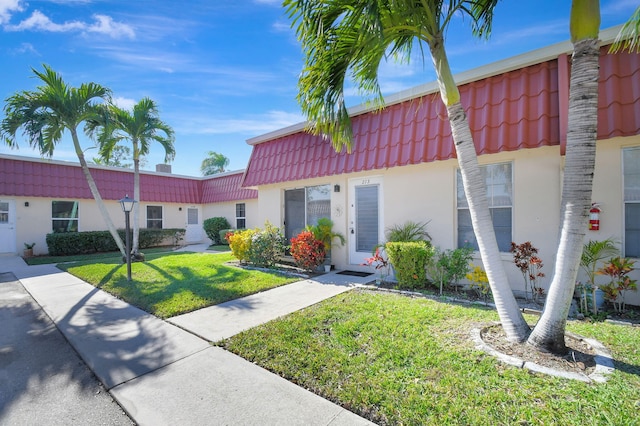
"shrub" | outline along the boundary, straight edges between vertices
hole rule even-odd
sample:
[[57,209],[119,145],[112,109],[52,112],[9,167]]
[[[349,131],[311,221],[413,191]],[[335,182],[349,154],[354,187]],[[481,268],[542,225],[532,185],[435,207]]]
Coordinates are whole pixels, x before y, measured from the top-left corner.
[[[103,252],[118,251],[117,245],[108,231],[89,231],[87,232],[51,233],[46,235],[46,240],[49,254],[53,256],[83,254],[99,252]],[[176,228],[160,229],[153,229],[141,228],[139,236],[139,249],[159,246],[165,244],[168,239],[173,243],[184,236],[185,229]],[[125,240],[125,231],[121,229],[117,231],[124,242]]]
[[470,264],[471,271],[466,274],[466,278],[471,282],[471,289],[474,290],[486,300],[487,297],[491,290],[486,272],[482,268],[481,266]]
[[252,237],[256,230],[250,229],[245,229],[247,230],[236,231],[232,233],[229,233],[227,239],[228,239],[230,248],[234,257],[236,257],[240,262],[245,263],[249,260],[249,255],[251,247],[252,241]]
[[532,299],[537,302],[539,296],[543,295],[543,290],[538,283],[538,279],[546,275],[539,270],[544,266],[541,260],[537,255],[539,250],[528,241],[518,245],[512,242],[510,251],[513,253],[513,260],[517,268],[521,271],[525,285],[525,293],[531,290]]
[[227,234],[232,233],[236,230],[232,229],[223,229],[219,231],[219,237],[222,245],[223,244],[228,244]]
[[432,245],[424,241],[417,241],[413,242],[389,242],[384,245],[390,261],[396,272],[396,277],[400,286],[411,288],[423,288],[426,283],[426,266],[428,261],[433,254],[433,250]]
[[291,239],[291,247],[290,251],[296,265],[308,271],[312,271],[323,263],[325,255],[325,246],[323,242],[317,239],[311,231],[304,231]]
[[257,229],[251,238],[251,244],[249,250],[249,261],[257,266],[266,267],[270,268],[276,264],[284,254],[286,247],[286,241],[284,236],[279,228],[267,222],[264,229]]
[[222,243],[220,236],[220,230],[231,228],[231,226],[228,221],[225,217],[214,217],[204,220],[203,225],[204,229],[207,236],[214,244],[218,245]]
[[425,240],[423,241],[432,240],[426,229],[427,222],[417,222],[409,221],[401,225],[395,225],[387,229],[387,242],[408,242]]
[[624,313],[626,308],[625,297],[627,290],[637,290],[637,281],[631,279],[628,275],[634,268],[635,261],[627,258],[617,257],[611,259],[600,269],[595,273],[610,276],[610,283],[599,287],[604,291],[606,299],[613,303],[614,308],[617,312]]
[[427,269],[431,280],[439,284],[440,294],[442,294],[444,286],[452,284],[456,286],[459,280],[463,278],[469,272],[470,268],[469,262],[472,258],[473,249],[469,247],[443,251],[436,249],[433,256],[428,264]]

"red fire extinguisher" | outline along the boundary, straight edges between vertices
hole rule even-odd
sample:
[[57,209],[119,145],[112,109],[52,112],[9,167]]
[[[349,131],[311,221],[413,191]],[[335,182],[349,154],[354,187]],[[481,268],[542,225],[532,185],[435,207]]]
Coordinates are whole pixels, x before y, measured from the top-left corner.
[[599,214],[601,213],[601,209],[600,209],[598,204],[593,202],[590,211],[589,226],[589,230],[594,231],[598,231],[600,226]]

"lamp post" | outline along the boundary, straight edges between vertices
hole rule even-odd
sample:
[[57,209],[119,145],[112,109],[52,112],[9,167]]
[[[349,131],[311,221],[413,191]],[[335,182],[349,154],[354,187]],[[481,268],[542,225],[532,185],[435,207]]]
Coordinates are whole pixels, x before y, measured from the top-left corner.
[[133,208],[136,201],[128,197],[126,194],[125,197],[119,201],[121,205],[122,209],[125,214],[125,237],[126,253],[127,273],[127,277],[128,281],[131,281],[131,258],[130,235],[130,213]]

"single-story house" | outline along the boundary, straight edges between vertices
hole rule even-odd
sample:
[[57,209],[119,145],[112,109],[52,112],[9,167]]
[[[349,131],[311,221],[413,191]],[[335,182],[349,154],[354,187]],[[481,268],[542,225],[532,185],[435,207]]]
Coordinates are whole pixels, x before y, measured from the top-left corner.
[[[0,253],[21,253],[24,243],[36,243],[34,254],[47,254],[46,234],[53,232],[106,230],[103,218],[98,209],[79,164],[0,154]],[[208,241],[203,229],[203,220],[215,216],[226,217],[233,227],[241,228],[260,226],[261,222],[257,208],[257,190],[240,187],[243,170],[202,177],[190,177],[171,174],[167,165],[161,165],[164,172],[140,171],[140,184],[141,196],[137,206],[140,210],[140,228],[186,228],[185,243],[192,243]],[[115,226],[124,229],[125,219],[119,201],[126,195],[133,196],[133,169],[89,165],[90,170]]]
[[[246,170],[201,178],[188,177],[159,172],[141,172],[140,227],[187,228],[186,242],[204,241],[201,219],[223,215],[237,228],[262,226],[266,220],[282,227],[288,239],[320,217],[331,217],[337,231],[346,237],[346,245],[332,248],[332,262],[338,269],[371,270],[363,264],[375,245],[385,241],[385,229],[408,221],[426,222],[433,244],[445,250],[475,243],[465,199],[458,177],[458,167],[446,112],[435,81],[388,97],[384,109],[376,112],[364,106],[351,109],[354,137],[352,153],[335,152],[328,141],[307,132],[305,122],[247,140],[253,148]],[[541,284],[546,288],[555,263],[558,238],[561,191],[567,128],[569,82],[572,45],[564,42],[456,75],[486,180],[495,228],[506,269],[515,292],[524,290],[524,283],[509,254],[510,242],[530,242],[539,249],[547,279]],[[640,259],[640,54],[623,53],[611,54],[607,50],[618,29],[602,31],[597,154],[592,201],[601,207],[599,230],[587,231],[590,239],[612,238],[619,242],[624,256]],[[23,243],[36,242],[35,254],[46,253],[45,235],[54,230],[97,230],[105,227],[78,164],[4,155],[0,155],[0,252],[19,253]],[[92,172],[115,223],[123,228],[124,218],[117,200],[134,191],[132,170],[91,165]],[[640,306],[640,295],[637,291],[626,301]],[[640,279],[640,271],[634,271],[633,278]]]
[[[283,227],[288,238],[321,215],[330,217],[347,240],[344,246],[333,246],[332,261],[338,269],[365,270],[362,265],[376,244],[384,241],[386,228],[409,221],[426,222],[433,244],[445,250],[475,243],[465,198],[458,175],[458,166],[446,110],[440,98],[437,85],[433,82],[386,98],[386,107],[379,112],[364,106],[351,109],[354,138],[351,153],[334,151],[327,139],[306,132],[306,122],[247,140],[254,147],[244,175],[243,186],[257,188],[260,217]],[[506,270],[515,291],[524,289],[524,281],[509,252],[511,242],[521,243],[529,241],[539,250],[547,277],[542,285],[547,288],[554,267],[558,240],[561,188],[567,129],[569,83],[572,45],[565,42],[459,74],[456,78],[468,116],[480,162],[485,172],[491,211]],[[603,31],[600,65],[597,159],[592,201],[601,207],[599,231],[587,231],[590,239],[613,238],[620,242],[624,256],[640,258],[640,55],[627,53],[609,54],[608,47],[617,33],[617,29]],[[637,291],[631,303],[640,305],[640,297]],[[634,278],[640,278],[640,271],[634,271]]]

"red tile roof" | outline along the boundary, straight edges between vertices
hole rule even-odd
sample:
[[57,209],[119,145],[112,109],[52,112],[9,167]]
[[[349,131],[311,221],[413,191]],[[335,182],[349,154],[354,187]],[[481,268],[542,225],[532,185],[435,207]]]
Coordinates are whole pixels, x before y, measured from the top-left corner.
[[232,174],[227,174],[213,178],[207,179],[202,181],[202,204],[214,203],[249,199],[254,199],[258,197],[258,191],[253,189],[245,189],[240,186],[243,176],[242,172],[237,172]]
[[[352,154],[336,153],[328,141],[301,130],[255,144],[245,173],[244,186],[253,186],[443,160],[456,157],[445,107],[436,92],[387,106],[380,112],[370,112],[352,117],[354,137]],[[480,155],[560,144],[561,137],[559,103],[559,68],[557,58],[464,84],[460,86],[461,99],[466,108],[477,151]],[[609,55],[603,47],[601,62],[601,71],[598,138],[640,134],[640,54],[623,54]]]
[[[32,159],[26,157],[0,156],[0,194],[4,196],[25,196],[55,198],[88,199],[93,198],[79,164]],[[173,175],[144,172],[140,173],[141,201],[148,202],[162,202],[196,204],[257,198],[257,191],[243,189],[238,186],[244,171],[240,171],[207,178],[191,178]],[[92,175],[104,200],[120,200],[125,194],[133,195],[133,170],[90,166]],[[226,195],[211,196],[212,188],[221,188],[226,191]]]

